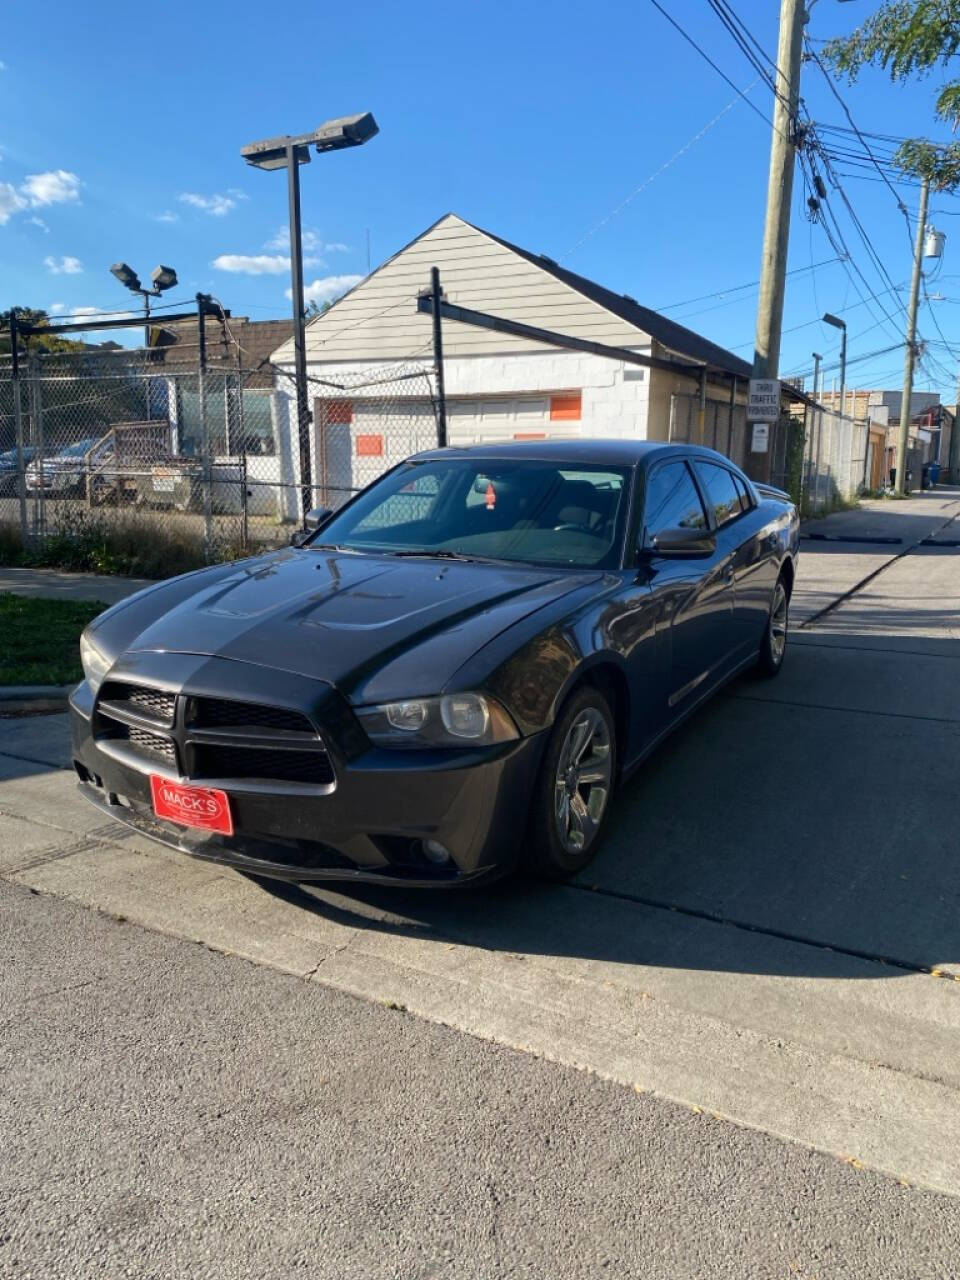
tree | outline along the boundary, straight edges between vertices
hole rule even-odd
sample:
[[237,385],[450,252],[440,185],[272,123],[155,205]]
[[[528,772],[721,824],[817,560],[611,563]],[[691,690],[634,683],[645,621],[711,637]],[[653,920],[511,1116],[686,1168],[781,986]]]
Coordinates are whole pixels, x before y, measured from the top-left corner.
[[319,305],[315,299],[311,299],[307,304],[305,310],[305,317],[308,322],[330,310],[336,301],[338,301],[341,294],[337,298],[326,300]]
[[[23,339],[23,345],[28,349],[56,352],[66,352],[84,349],[84,343],[52,335],[36,335]],[[33,326],[47,326],[50,322],[48,314],[42,310],[17,307],[18,322]],[[9,354],[11,349],[10,338],[10,320],[11,308],[0,312],[0,354]]]
[[[889,0],[850,35],[829,41],[823,50],[827,60],[852,82],[866,66],[878,66],[888,71],[894,83],[927,76],[937,67],[946,67],[960,52],[960,0]],[[934,189],[949,190],[960,185],[960,143],[936,144],[921,138],[907,139],[897,150],[895,162],[906,174],[929,179]],[[942,86],[936,100],[935,115],[956,130],[960,127],[960,79],[954,78]]]

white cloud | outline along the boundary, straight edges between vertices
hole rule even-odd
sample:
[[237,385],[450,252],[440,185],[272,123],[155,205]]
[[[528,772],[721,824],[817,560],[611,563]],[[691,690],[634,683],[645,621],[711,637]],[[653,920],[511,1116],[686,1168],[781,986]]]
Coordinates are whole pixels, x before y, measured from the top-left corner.
[[0,72],[7,71],[7,65],[4,61],[0,61]]
[[[320,303],[337,298],[360,282],[364,277],[354,274],[342,274],[329,276],[317,279],[305,287],[304,292],[305,302],[313,301]],[[287,299],[292,299],[292,289],[285,290]]]
[[13,215],[27,207],[27,202],[10,183],[0,183],[0,225],[5,225]]
[[224,216],[236,207],[238,197],[242,199],[242,194],[232,189],[228,194],[216,194],[206,195],[190,192],[180,194],[179,200],[212,216],[220,217]]
[[[255,255],[223,254],[214,259],[211,265],[216,269],[229,272],[254,275],[275,274],[287,274],[291,268],[291,258],[283,255]],[[316,267],[322,265],[321,260],[313,257],[305,257],[304,267]]]
[[63,274],[74,275],[83,273],[83,264],[78,258],[70,256],[63,256],[59,259],[49,255],[44,258],[44,264],[50,273],[57,275]]
[[28,219],[29,223],[36,226],[44,232],[49,233],[50,229],[46,222],[41,218],[35,215]]
[[31,206],[36,207],[72,202],[79,199],[80,181],[76,174],[63,170],[57,170],[27,176],[20,189],[23,196],[27,198]]
[[53,302],[48,306],[47,311],[49,315],[56,315],[62,313],[66,310],[66,305],[62,302]]
[[[326,242],[316,231],[307,229],[302,232],[302,245],[305,252],[320,254],[331,252],[350,252],[350,246],[340,242]],[[290,235],[288,226],[281,226],[272,238],[266,242],[265,247],[269,249],[289,251],[290,243]]]
[[174,223],[179,221],[179,215],[175,212],[167,210],[160,213],[156,216],[155,220],[161,223]]

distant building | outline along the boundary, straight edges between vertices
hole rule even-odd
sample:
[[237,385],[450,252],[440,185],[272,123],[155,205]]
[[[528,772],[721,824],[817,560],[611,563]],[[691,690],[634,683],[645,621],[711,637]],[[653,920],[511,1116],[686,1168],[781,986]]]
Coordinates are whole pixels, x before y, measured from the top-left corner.
[[[243,384],[246,389],[273,388],[274,376],[270,363],[273,351],[293,335],[293,319],[257,321],[244,317],[232,317],[225,326],[219,319],[207,316],[205,320],[205,336],[208,367],[242,369],[244,373]],[[199,321],[193,319],[168,323],[159,320],[150,326],[150,347],[155,352],[154,359],[167,366],[181,366],[195,370],[199,359]]]

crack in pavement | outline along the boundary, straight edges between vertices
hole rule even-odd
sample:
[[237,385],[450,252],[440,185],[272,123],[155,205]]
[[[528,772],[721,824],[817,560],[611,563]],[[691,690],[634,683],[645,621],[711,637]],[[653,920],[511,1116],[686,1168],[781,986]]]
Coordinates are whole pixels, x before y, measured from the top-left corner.
[[861,715],[903,719],[942,724],[960,725],[956,718],[931,716],[921,714],[839,706],[780,698],[755,696],[739,693],[731,693],[726,696],[731,700],[745,701],[756,703],[795,707],[799,708],[855,715]]
[[960,974],[954,974],[932,966],[831,943],[767,926],[759,925],[699,908],[688,907],[635,894],[606,888],[599,885],[587,885],[573,881],[567,884],[568,888],[654,909],[668,911],[695,919],[752,933],[873,963],[960,984]]
[[959,518],[960,512],[956,512],[950,516],[930,534],[928,534],[912,543],[885,562],[841,595],[800,623],[798,630],[805,630],[847,601],[886,570],[901,559],[922,547],[926,538],[934,537]]

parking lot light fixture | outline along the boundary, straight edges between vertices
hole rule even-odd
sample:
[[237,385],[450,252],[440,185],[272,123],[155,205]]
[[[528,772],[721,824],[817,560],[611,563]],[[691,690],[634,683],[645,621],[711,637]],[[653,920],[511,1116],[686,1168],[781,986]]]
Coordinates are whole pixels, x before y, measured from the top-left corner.
[[150,309],[150,298],[159,297],[168,289],[178,284],[178,276],[173,268],[160,264],[154,270],[151,277],[153,288],[145,290],[137,273],[126,262],[116,262],[110,268],[110,272],[123,286],[143,299],[145,315],[145,346],[149,348],[150,342],[149,331]]
[[305,332],[305,303],[304,299],[299,167],[310,162],[310,148],[315,147],[318,154],[363,145],[380,131],[372,114],[368,112],[328,121],[309,133],[274,137],[249,144],[241,149],[241,156],[249,166],[266,170],[287,169],[288,187],[292,297],[293,302],[295,371],[301,492],[300,515],[304,528],[307,513],[314,505],[312,495],[311,420],[307,386]]

